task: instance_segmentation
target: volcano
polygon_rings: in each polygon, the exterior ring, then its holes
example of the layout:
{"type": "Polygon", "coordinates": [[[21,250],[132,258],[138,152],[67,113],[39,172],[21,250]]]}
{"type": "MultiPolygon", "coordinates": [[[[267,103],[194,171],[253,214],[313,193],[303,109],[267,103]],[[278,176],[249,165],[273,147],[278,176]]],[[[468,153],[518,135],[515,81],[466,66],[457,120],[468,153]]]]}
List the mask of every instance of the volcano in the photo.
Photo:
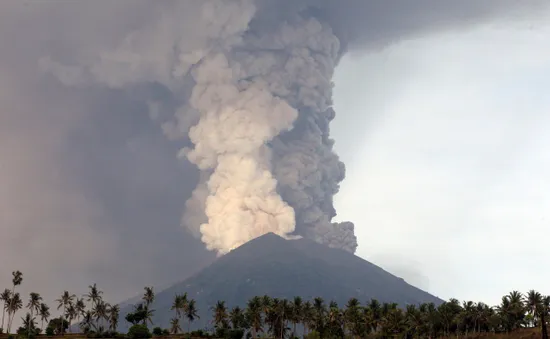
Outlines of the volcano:
{"type": "MultiPolygon", "coordinates": [[[[229,308],[236,306],[244,307],[251,297],[265,295],[292,300],[297,295],[306,300],[321,296],[327,303],[332,300],[343,306],[353,296],[364,304],[372,298],[385,302],[394,302],[402,305],[429,302],[440,304],[442,300],[409,284],[379,267],[348,252],[338,249],[333,249],[306,239],[286,240],[272,233],[270,233],[253,240],[219,258],[212,264],[193,276],[162,291],[158,291],[152,307],[155,310],[153,320],[154,325],[169,329],[170,320],[174,315],[170,309],[175,295],[187,293],[189,297],[195,299],[200,317],[193,325],[194,329],[209,327],[212,316],[210,308],[219,300],[224,300],[229,308]]],[[[126,306],[121,313],[122,317],[133,308],[126,306]]],[[[127,326],[123,320],[121,326],[127,326]]]]}

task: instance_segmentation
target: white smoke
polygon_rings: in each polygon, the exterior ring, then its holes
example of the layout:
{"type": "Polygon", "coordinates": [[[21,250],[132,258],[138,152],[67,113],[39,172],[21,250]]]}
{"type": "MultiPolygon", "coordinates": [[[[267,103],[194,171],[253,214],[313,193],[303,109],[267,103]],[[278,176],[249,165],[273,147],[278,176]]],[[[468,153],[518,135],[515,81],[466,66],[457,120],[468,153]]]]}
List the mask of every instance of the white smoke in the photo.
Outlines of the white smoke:
{"type": "MultiPolygon", "coordinates": [[[[295,229],[295,213],[277,194],[277,181],[273,178],[271,156],[266,144],[283,131],[290,129],[299,112],[292,107],[303,107],[321,113],[330,108],[332,87],[331,80],[339,53],[339,42],[330,29],[315,19],[304,19],[296,15],[291,22],[284,22],[279,29],[262,34],[248,35],[228,53],[222,53],[215,50],[203,56],[192,72],[195,85],[190,99],[191,109],[201,113],[200,122],[189,130],[189,136],[195,147],[184,152],[190,161],[203,171],[213,171],[205,186],[199,185],[187,207],[204,205],[207,222],[200,225],[202,239],[208,248],[223,253],[270,231],[285,237],[295,229]]],[[[318,229],[322,232],[311,238],[322,242],[330,239],[325,235],[331,232],[330,223],[325,223],[318,229]]],[[[184,222],[192,230],[196,229],[197,213],[187,213],[184,222]]]]}
{"type": "Polygon", "coordinates": [[[238,63],[230,63],[224,54],[218,53],[212,56],[206,56],[203,60],[192,72],[196,84],[190,101],[192,107],[201,113],[200,121],[189,132],[189,136],[195,147],[185,152],[189,160],[201,170],[213,170],[206,184],[209,194],[205,201],[205,212],[209,222],[200,226],[203,241],[209,249],[224,253],[260,235],[271,232],[284,236],[294,230],[295,223],[293,209],[284,203],[276,191],[276,182],[271,172],[270,158],[267,154],[266,143],[283,130],[289,130],[298,113],[284,101],[272,95],[263,83],[238,84],[247,74],[238,63]]]}

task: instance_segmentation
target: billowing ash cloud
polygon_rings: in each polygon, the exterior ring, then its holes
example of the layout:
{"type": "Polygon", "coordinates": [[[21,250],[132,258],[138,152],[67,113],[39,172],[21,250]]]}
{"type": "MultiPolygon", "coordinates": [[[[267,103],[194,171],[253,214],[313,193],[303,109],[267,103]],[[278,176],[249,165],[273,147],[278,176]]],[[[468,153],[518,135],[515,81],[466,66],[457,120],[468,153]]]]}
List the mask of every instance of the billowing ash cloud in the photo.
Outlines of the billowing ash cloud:
{"type": "Polygon", "coordinates": [[[222,254],[260,235],[271,232],[287,237],[300,236],[354,253],[357,246],[353,222],[333,223],[336,212],[333,206],[333,198],[345,176],[345,167],[332,150],[333,142],[329,135],[329,123],[336,116],[332,106],[332,77],[339,60],[347,50],[367,46],[380,46],[398,37],[436,26],[449,27],[462,21],[472,21],[525,8],[505,0],[497,7],[486,2],[419,1],[413,4],[398,1],[376,2],[361,0],[334,1],[328,0],[189,0],[172,2],[158,2],[151,6],[147,21],[111,43],[107,49],[78,56],[75,65],[47,56],[40,60],[41,69],[55,74],[66,86],[104,85],[114,89],[130,89],[153,83],[166,89],[177,99],[172,117],[161,113],[167,104],[161,100],[148,99],[152,117],[160,122],[167,137],[173,140],[184,138],[189,144],[178,153],[201,170],[200,180],[183,213],[182,223],[210,249],[222,254]],[[397,20],[393,12],[397,8],[408,11],[412,15],[397,20]],[[380,20],[392,22],[389,29],[379,31],[380,20]],[[428,18],[434,20],[432,24],[424,25],[428,18]]]}
{"type": "MultiPolygon", "coordinates": [[[[127,88],[141,83],[154,81],[168,88],[182,100],[174,119],[163,122],[164,133],[171,138],[188,137],[192,145],[181,150],[180,156],[185,157],[201,171],[201,180],[186,206],[182,222],[211,249],[222,254],[270,231],[285,237],[302,236],[353,252],[357,246],[352,223],[335,224],[330,221],[336,215],[332,201],[346,170],[332,150],[333,141],[329,137],[329,122],[335,116],[332,107],[332,76],[342,51],[340,40],[326,22],[315,17],[308,7],[291,6],[274,21],[265,19],[266,6],[274,4],[245,0],[209,0],[198,2],[180,2],[171,7],[161,8],[159,14],[162,19],[133,32],[114,48],[100,54],[98,59],[80,66],[65,65],[49,58],[41,59],[43,69],[56,74],[61,81],[70,86],[100,82],[112,88],[127,88]],[[178,25],[182,13],[192,7],[198,27],[186,27],[185,21],[178,25]],[[195,35],[192,41],[178,37],[188,29],[194,29],[195,35]],[[171,37],[172,44],[158,44],[155,39],[171,37]]],[[[154,114],[160,104],[151,102],[154,114]]]]}

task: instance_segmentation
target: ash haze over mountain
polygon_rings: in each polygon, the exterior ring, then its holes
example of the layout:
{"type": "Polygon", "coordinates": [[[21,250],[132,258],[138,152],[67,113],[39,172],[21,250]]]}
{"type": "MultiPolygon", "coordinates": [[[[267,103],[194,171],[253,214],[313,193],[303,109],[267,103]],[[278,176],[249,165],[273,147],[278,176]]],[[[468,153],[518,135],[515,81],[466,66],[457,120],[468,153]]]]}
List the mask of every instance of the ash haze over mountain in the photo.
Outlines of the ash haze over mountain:
{"type": "Polygon", "coordinates": [[[270,231],[284,236],[298,235],[353,252],[360,224],[334,223],[333,199],[345,174],[344,166],[333,151],[327,125],[336,113],[331,109],[333,72],[344,52],[357,53],[373,51],[405,39],[497,21],[504,22],[540,13],[546,1],[399,1],[331,1],[219,0],[157,1],[131,0],[83,2],[85,1],[0,1],[0,199],[0,222],[4,231],[0,241],[0,261],[0,282],[8,286],[13,268],[25,272],[22,292],[39,291],[50,301],[65,288],[81,294],[91,281],[105,287],[106,298],[120,300],[131,296],[145,284],[162,284],[184,278],[213,260],[215,252],[223,253],[259,235],[270,231]]]}

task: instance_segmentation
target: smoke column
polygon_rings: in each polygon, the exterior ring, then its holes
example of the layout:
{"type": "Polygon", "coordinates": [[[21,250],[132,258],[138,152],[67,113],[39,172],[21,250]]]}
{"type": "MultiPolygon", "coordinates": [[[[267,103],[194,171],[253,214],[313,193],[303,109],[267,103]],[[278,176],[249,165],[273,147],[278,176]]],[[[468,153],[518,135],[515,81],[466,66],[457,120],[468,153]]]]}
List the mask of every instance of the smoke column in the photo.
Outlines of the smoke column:
{"type": "MultiPolygon", "coordinates": [[[[42,68],[53,73],[70,87],[96,81],[114,88],[130,88],[144,82],[160,83],[179,97],[181,104],[172,119],[162,122],[163,131],[171,139],[187,138],[191,143],[178,153],[201,170],[200,180],[192,196],[185,204],[182,223],[193,235],[202,239],[208,249],[224,254],[254,238],[272,232],[286,238],[305,237],[330,246],[354,252],[357,246],[353,224],[349,222],[339,224],[330,222],[335,215],[333,200],[345,175],[345,167],[332,150],[333,142],[329,137],[329,124],[335,114],[332,108],[332,78],[335,68],[344,49],[330,25],[313,15],[306,2],[286,2],[250,0],[190,0],[171,3],[151,13],[159,19],[131,33],[115,49],[101,53],[97,60],[83,67],[64,65],[46,58],[41,60],[42,68]],[[186,13],[192,13],[194,20],[181,19],[186,13]]],[[[150,102],[152,118],[156,118],[160,103],[150,102]]]]}
{"type": "MultiPolygon", "coordinates": [[[[202,171],[202,179],[187,206],[182,222],[196,234],[200,234],[207,247],[222,254],[262,234],[273,232],[284,237],[295,234],[354,252],[356,245],[352,224],[337,225],[329,222],[335,214],[331,200],[344,176],[344,167],[332,151],[332,142],[328,137],[328,122],[334,115],[331,106],[331,79],[340,53],[340,44],[330,27],[311,17],[307,18],[296,14],[290,16],[274,27],[249,29],[257,12],[254,1],[226,2],[205,3],[201,13],[216,18],[223,17],[224,13],[236,13],[225,22],[225,27],[235,27],[225,45],[181,55],[180,59],[194,65],[190,71],[194,85],[187,110],[198,112],[199,120],[187,133],[194,146],[181,152],[202,171]]],[[[186,116],[194,113],[182,109],[179,114],[186,116]]],[[[214,33],[223,37],[224,31],[214,33]]]]}
{"type": "Polygon", "coordinates": [[[99,85],[126,90],[149,84],[160,85],[176,98],[170,119],[159,113],[168,110],[165,102],[148,98],[152,118],[158,121],[168,139],[185,143],[178,155],[195,165],[200,172],[200,179],[183,212],[182,225],[205,243],[208,249],[223,254],[269,231],[288,238],[303,237],[355,253],[357,243],[352,222],[334,223],[333,198],[345,176],[345,167],[334,152],[329,133],[330,121],[336,116],[332,106],[332,76],[341,57],[351,47],[371,48],[386,44],[408,32],[418,34],[431,29],[448,27],[507,13],[519,14],[523,7],[513,0],[504,0],[495,6],[479,1],[465,2],[420,0],[413,5],[406,1],[388,0],[381,6],[378,2],[362,0],[191,0],[137,3],[149,9],[141,15],[143,22],[128,24],[131,33],[110,38],[106,50],[77,54],[78,62],[64,63],[49,57],[40,59],[42,70],[52,73],[67,86],[99,85]],[[393,4],[406,14],[407,21],[395,14],[393,4]],[[381,18],[390,21],[384,25],[390,29],[378,30],[381,18]]]}

